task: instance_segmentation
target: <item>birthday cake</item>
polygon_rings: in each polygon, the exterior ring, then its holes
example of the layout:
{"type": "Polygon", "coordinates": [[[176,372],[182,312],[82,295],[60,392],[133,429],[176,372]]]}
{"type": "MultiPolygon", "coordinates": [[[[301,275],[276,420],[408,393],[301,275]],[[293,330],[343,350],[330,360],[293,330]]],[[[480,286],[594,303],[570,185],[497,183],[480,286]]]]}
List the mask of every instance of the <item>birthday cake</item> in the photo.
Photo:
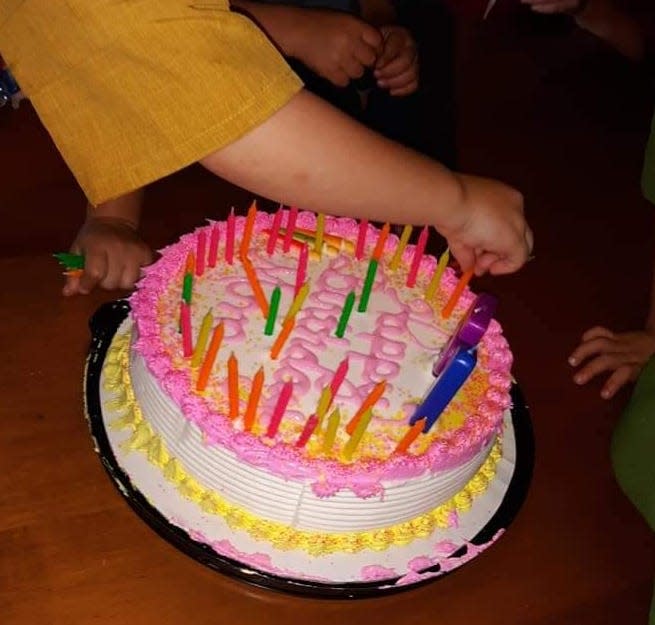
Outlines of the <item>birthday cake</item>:
{"type": "MultiPolygon", "coordinates": [[[[247,215],[207,224],[162,251],[160,260],[147,269],[130,301],[131,313],[117,333],[107,353],[101,379],[103,410],[119,465],[168,521],[230,561],[267,574],[318,583],[411,582],[438,564],[442,573],[447,558],[475,534],[507,488],[505,451],[512,434],[509,417],[512,355],[488,299],[475,296],[447,264],[447,252],[438,260],[424,253],[428,228],[422,229],[416,245],[408,244],[411,227],[399,238],[364,222],[281,209],[273,216],[252,208],[247,215]]],[[[469,545],[469,556],[481,547],[469,545]]]]}

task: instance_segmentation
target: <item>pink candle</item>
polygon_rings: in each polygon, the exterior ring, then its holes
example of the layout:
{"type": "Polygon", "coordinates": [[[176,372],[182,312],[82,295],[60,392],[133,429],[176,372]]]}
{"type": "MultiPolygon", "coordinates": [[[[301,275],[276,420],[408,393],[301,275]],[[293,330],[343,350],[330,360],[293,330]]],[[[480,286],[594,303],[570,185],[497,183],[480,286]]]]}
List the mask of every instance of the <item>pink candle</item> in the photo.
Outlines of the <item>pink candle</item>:
{"type": "Polygon", "coordinates": [[[363,258],[366,236],[368,228],[368,220],[362,219],[359,225],[358,237],[357,238],[355,255],[357,260],[361,260],[363,258]]]}
{"type": "Polygon", "coordinates": [[[300,435],[295,444],[295,447],[300,448],[304,447],[313,433],[317,426],[319,421],[317,415],[311,415],[308,419],[300,435]]]}
{"type": "Polygon", "coordinates": [[[418,272],[424,253],[428,237],[428,228],[426,225],[422,230],[415,248],[411,266],[407,278],[406,286],[410,287],[410,288],[415,286],[418,272]]]}
{"type": "Polygon", "coordinates": [[[298,213],[298,209],[295,207],[290,207],[289,213],[283,245],[283,250],[285,253],[289,251],[295,228],[298,213]]]}
{"type": "Polygon", "coordinates": [[[269,234],[269,238],[267,244],[267,253],[270,257],[273,254],[279,233],[280,228],[283,214],[282,212],[282,208],[280,207],[274,216],[271,229],[269,234]]]}
{"type": "Polygon", "coordinates": [[[347,356],[339,365],[335,373],[330,385],[332,401],[333,401],[340,387],[343,382],[348,371],[349,365],[349,361],[347,356]]]}
{"type": "Polygon", "coordinates": [[[191,319],[191,310],[189,305],[185,302],[181,302],[180,317],[180,323],[182,335],[183,351],[183,356],[186,358],[193,356],[192,336],[191,319]]]}
{"type": "Polygon", "coordinates": [[[232,208],[230,214],[227,219],[227,224],[226,247],[225,253],[226,261],[229,265],[233,265],[234,256],[235,234],[235,223],[234,208],[232,208]]]}
{"type": "Polygon", "coordinates": [[[290,380],[284,384],[279,396],[267,428],[266,436],[273,438],[277,432],[281,421],[293,391],[293,382],[290,380]]]}
{"type": "Polygon", "coordinates": [[[296,277],[294,292],[294,298],[297,294],[304,283],[306,279],[308,260],[308,256],[309,250],[307,244],[304,244],[300,251],[296,277]]]}
{"type": "Polygon", "coordinates": [[[212,227],[210,235],[209,253],[208,262],[208,266],[212,268],[216,266],[219,240],[219,231],[218,224],[214,223],[212,227]]]}
{"type": "Polygon", "coordinates": [[[204,272],[205,268],[206,250],[206,233],[204,229],[203,229],[198,232],[197,240],[196,255],[196,261],[195,270],[196,276],[202,276],[204,272]]]}

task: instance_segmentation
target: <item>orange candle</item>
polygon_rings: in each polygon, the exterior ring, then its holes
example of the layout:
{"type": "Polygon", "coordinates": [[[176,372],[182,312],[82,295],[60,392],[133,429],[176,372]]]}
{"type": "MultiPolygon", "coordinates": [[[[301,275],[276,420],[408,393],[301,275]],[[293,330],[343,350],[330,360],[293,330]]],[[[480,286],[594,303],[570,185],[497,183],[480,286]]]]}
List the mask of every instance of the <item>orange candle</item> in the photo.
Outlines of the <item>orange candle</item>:
{"type": "Polygon", "coordinates": [[[185,274],[194,274],[195,270],[195,257],[194,252],[190,251],[187,256],[185,267],[185,274]]]}
{"type": "Polygon", "coordinates": [[[199,392],[205,390],[208,380],[224,335],[224,326],[222,321],[214,328],[210,344],[200,369],[196,387],[199,392]]]}
{"type": "Polygon", "coordinates": [[[379,261],[383,253],[385,244],[389,233],[390,227],[389,223],[385,223],[380,233],[375,247],[373,253],[371,257],[379,261]]]}
{"type": "Polygon", "coordinates": [[[348,434],[352,435],[364,413],[376,403],[383,394],[386,387],[386,381],[383,381],[376,384],[372,390],[362,403],[360,407],[346,426],[346,430],[348,434]]]}
{"type": "Polygon", "coordinates": [[[245,256],[242,256],[242,261],[245,272],[254,294],[256,300],[265,319],[268,319],[269,305],[254,268],[251,261],[245,256]]]}
{"type": "Polygon", "coordinates": [[[228,386],[229,408],[229,418],[233,420],[238,417],[239,409],[239,385],[238,362],[233,352],[232,352],[228,360],[228,386]]]}
{"type": "Polygon", "coordinates": [[[462,275],[448,301],[444,307],[441,313],[442,318],[447,319],[450,317],[460,298],[463,292],[470,281],[474,274],[474,270],[472,267],[462,275]]]}
{"type": "Polygon", "coordinates": [[[422,432],[425,425],[425,417],[424,417],[413,424],[407,431],[403,438],[400,440],[393,453],[405,453],[414,441],[419,435],[422,432]]]}
{"type": "Polygon", "coordinates": [[[243,258],[247,257],[254,227],[257,210],[256,201],[253,201],[248,211],[245,224],[239,251],[240,256],[243,258]]]}
{"type": "Polygon", "coordinates": [[[280,333],[276,339],[271,349],[270,356],[272,360],[276,360],[281,350],[289,336],[294,326],[295,322],[294,316],[284,321],[283,325],[280,333]]]}
{"type": "Polygon", "coordinates": [[[260,367],[253,379],[249,399],[244,417],[244,431],[251,431],[255,423],[257,410],[264,382],[264,374],[263,367],[260,367]]]}

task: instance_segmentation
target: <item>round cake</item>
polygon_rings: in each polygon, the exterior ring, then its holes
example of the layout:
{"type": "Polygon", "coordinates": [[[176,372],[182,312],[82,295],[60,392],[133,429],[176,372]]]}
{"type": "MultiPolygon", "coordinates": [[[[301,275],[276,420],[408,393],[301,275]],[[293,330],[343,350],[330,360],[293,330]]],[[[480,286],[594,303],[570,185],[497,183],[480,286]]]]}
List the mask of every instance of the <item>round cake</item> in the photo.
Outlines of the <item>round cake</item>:
{"type": "Polygon", "coordinates": [[[446,263],[424,253],[427,229],[423,229],[416,245],[407,244],[410,228],[401,237],[354,220],[281,209],[273,216],[252,208],[246,216],[208,224],[161,251],[161,258],[147,270],[130,302],[131,313],[114,338],[106,358],[101,381],[103,410],[119,465],[159,511],[194,540],[210,546],[218,554],[268,574],[326,584],[368,582],[410,583],[446,559],[480,529],[505,492],[512,459],[507,457],[512,355],[496,320],[488,321],[473,344],[462,345],[458,353],[470,359],[456,382],[458,361],[450,358],[436,378],[432,370],[474,310],[477,299],[446,263]]]}

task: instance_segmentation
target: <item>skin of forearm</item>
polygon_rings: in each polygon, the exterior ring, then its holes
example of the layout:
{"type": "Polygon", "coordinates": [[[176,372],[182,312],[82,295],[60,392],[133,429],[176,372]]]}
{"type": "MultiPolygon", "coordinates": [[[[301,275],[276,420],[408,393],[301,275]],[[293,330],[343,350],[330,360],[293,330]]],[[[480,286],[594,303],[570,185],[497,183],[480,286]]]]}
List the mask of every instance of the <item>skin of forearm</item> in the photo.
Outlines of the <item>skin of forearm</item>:
{"type": "Polygon", "coordinates": [[[394,143],[360,125],[308,92],[302,90],[286,105],[265,122],[238,140],[200,161],[211,171],[242,187],[288,205],[297,205],[310,210],[398,223],[431,224],[447,235],[450,226],[459,227],[463,218],[459,211],[463,200],[462,185],[457,176],[437,163],[411,150],[394,143]]]}
{"type": "Polygon", "coordinates": [[[142,205],[144,192],[142,188],[103,203],[97,205],[87,204],[87,218],[110,218],[120,220],[128,224],[137,229],[139,225],[142,209],[142,205]]]}
{"type": "Polygon", "coordinates": [[[645,32],[637,20],[614,6],[610,6],[606,9],[595,10],[591,4],[589,9],[580,14],[576,20],[579,26],[587,30],[613,47],[622,55],[636,62],[642,61],[645,55],[646,43],[645,32]]]}

